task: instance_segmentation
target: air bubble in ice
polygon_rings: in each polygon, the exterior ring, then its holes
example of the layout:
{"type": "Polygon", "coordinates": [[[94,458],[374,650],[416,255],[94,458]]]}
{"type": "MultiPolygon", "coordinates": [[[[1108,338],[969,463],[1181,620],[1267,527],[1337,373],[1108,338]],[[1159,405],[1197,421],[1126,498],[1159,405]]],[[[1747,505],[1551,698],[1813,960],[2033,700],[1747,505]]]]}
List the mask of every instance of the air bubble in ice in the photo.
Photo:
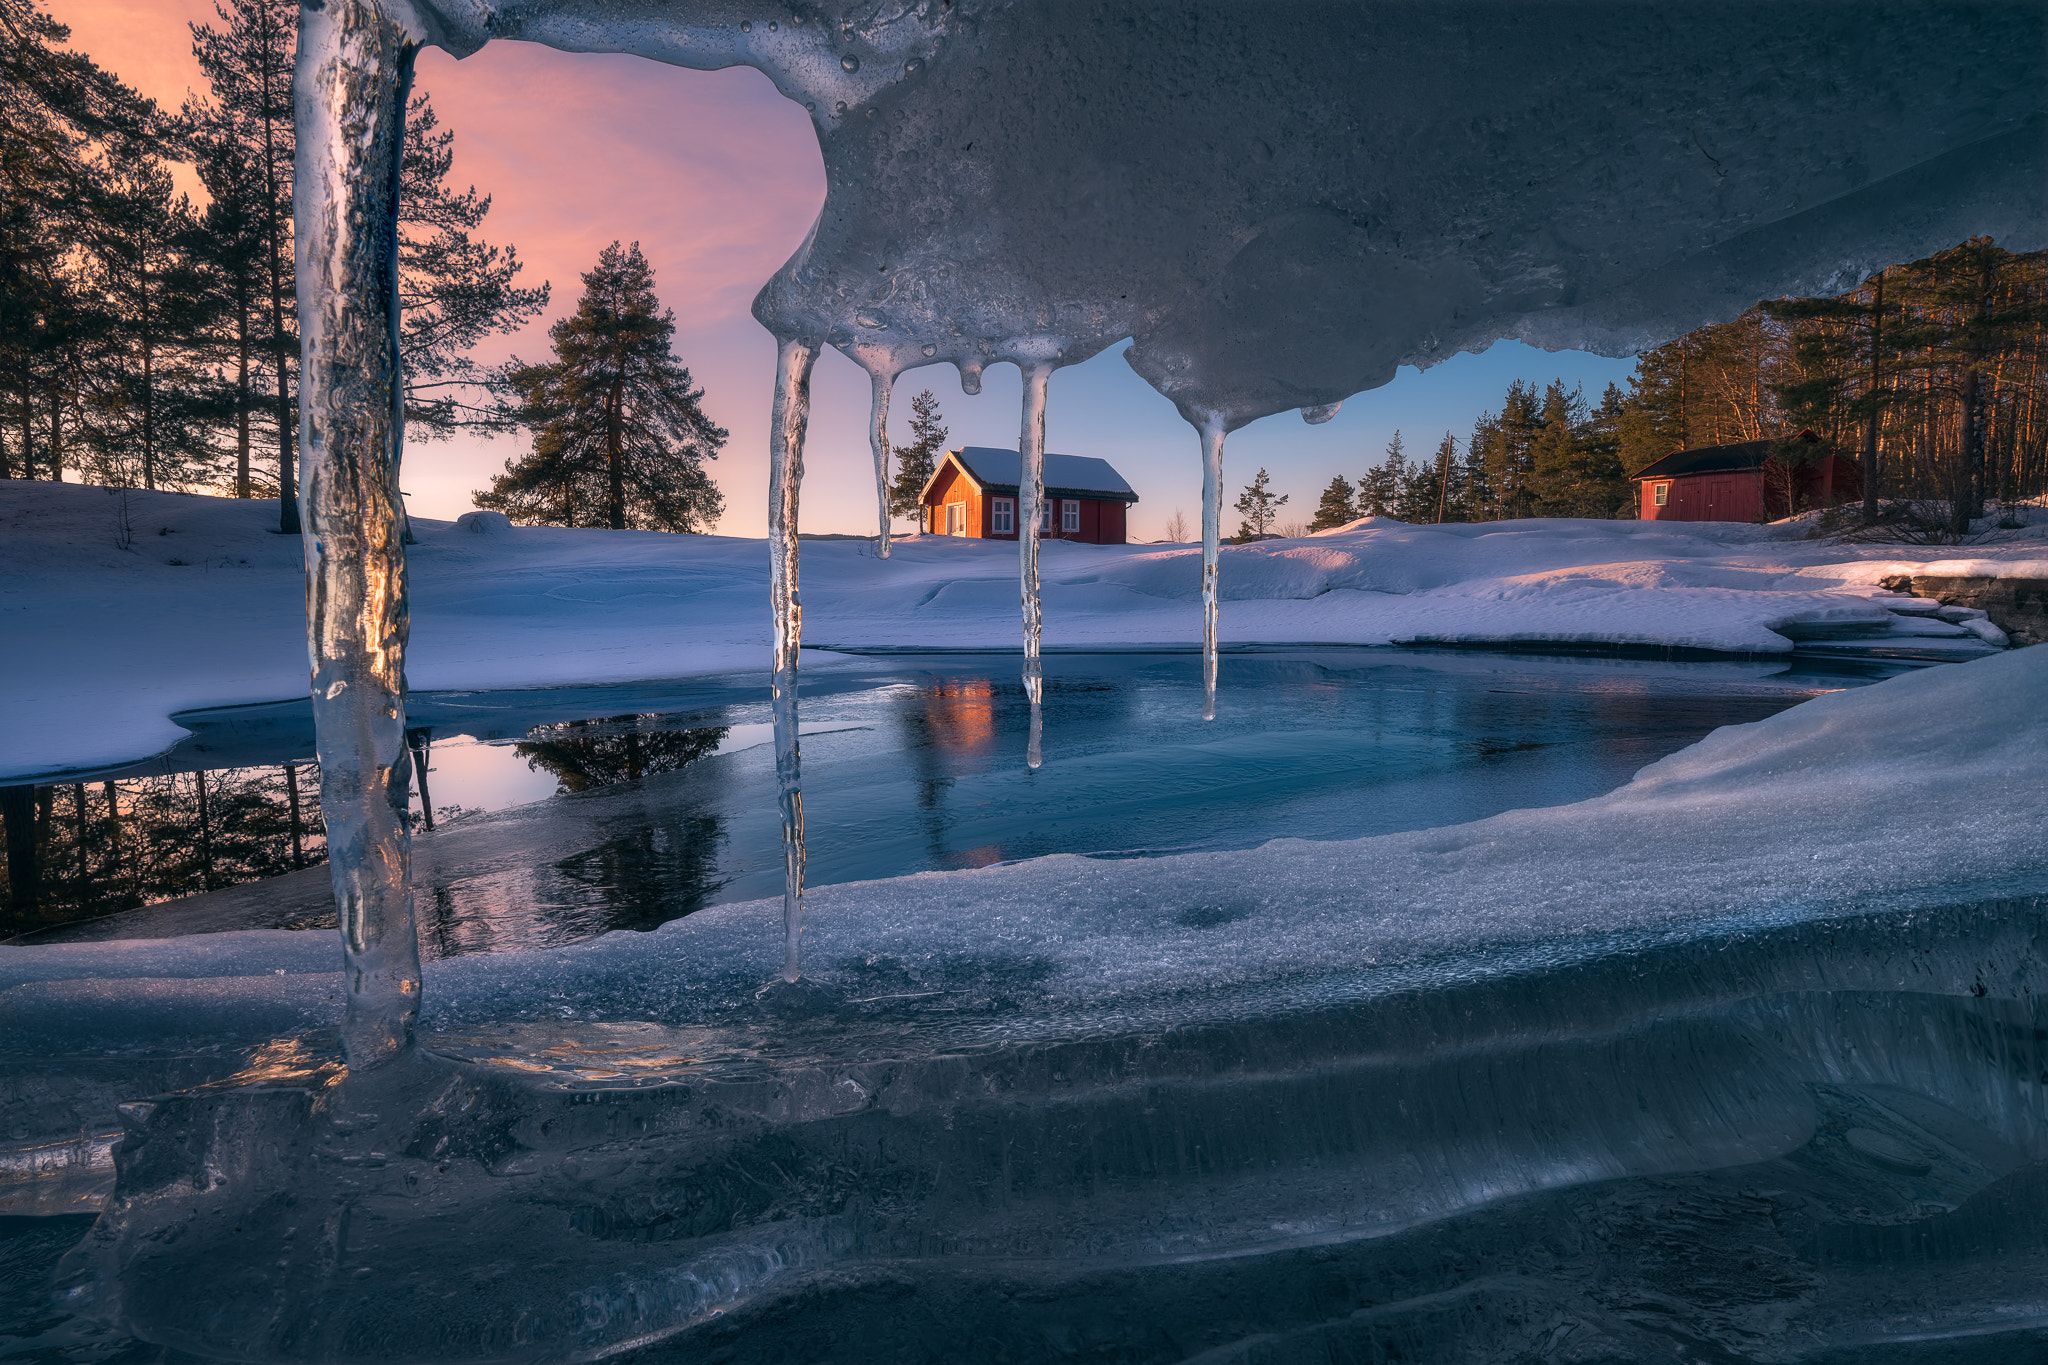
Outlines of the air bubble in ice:
{"type": "Polygon", "coordinates": [[[841,65],[843,70],[850,74],[858,71],[860,64],[859,59],[850,53],[841,58],[841,65]]]}

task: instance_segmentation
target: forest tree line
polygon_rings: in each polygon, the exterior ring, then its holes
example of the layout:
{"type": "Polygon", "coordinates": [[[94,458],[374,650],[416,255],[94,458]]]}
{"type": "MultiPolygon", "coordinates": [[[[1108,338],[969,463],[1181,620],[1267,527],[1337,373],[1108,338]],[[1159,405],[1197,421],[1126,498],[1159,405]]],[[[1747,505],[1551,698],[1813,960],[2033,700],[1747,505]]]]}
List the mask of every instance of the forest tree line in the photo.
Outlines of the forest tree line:
{"type": "MultiPolygon", "coordinates": [[[[214,22],[190,25],[192,48],[205,84],[174,111],[161,108],[68,45],[68,30],[30,0],[0,0],[0,462],[0,475],[279,499],[280,529],[296,529],[297,334],[292,243],[293,130],[291,85],[297,30],[297,0],[220,0],[214,22]]],[[[518,251],[481,237],[491,198],[452,181],[453,138],[423,94],[408,105],[399,249],[408,437],[427,440],[469,425],[505,425],[471,349],[487,337],[519,328],[547,304],[547,286],[522,286],[518,251]]]]}
{"type": "Polygon", "coordinates": [[[2048,252],[2014,253],[1980,237],[1923,260],[1889,268],[1841,296],[1761,302],[1731,322],[1703,327],[1643,353],[1626,388],[1609,385],[1596,402],[1556,380],[1541,389],[1517,379],[1496,410],[1482,414],[1463,443],[1448,431],[1429,453],[1410,452],[1398,431],[1379,461],[1352,479],[1338,474],[1325,488],[1310,530],[1327,529],[1370,514],[1432,524],[1549,516],[1608,518],[1637,514],[1632,474],[1671,451],[1813,433],[1869,470],[1857,518],[1964,532],[1970,520],[2048,492],[2048,252]]]}

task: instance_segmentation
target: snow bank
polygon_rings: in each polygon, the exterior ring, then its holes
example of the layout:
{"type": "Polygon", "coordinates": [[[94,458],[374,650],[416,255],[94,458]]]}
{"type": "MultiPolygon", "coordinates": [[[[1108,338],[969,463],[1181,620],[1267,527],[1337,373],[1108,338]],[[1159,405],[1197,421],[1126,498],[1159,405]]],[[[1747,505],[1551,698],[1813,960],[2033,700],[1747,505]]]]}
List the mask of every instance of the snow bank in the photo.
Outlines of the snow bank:
{"type": "MultiPolygon", "coordinates": [[[[1781,653],[1794,647],[1782,629],[1803,624],[1881,625],[1899,600],[1876,586],[1903,563],[1898,546],[1839,546],[1768,527],[1547,520],[1433,528],[1372,519],[1298,541],[1271,541],[1224,551],[1222,639],[1233,645],[1536,642],[1781,653]]],[[[0,778],[141,760],[183,736],[171,717],[185,710],[295,698],[307,687],[300,543],[274,533],[269,504],[5,480],[0,500],[0,778]],[[124,549],[119,529],[124,503],[132,537],[124,549]]],[[[758,540],[511,527],[468,517],[454,524],[421,519],[410,558],[414,620],[408,677],[417,690],[511,688],[766,671],[769,653],[765,550],[758,540]]],[[[824,650],[1016,648],[1015,548],[1004,543],[912,537],[884,562],[865,541],[821,540],[806,544],[806,641],[824,650]]],[[[1047,643],[1054,648],[1195,648],[1201,636],[1199,552],[1191,547],[1096,547],[1059,542],[1046,545],[1047,643]]],[[[2038,573],[2048,527],[1986,549],[1974,563],[1978,572],[2038,573]]],[[[807,668],[844,667],[853,661],[813,651],[807,668]]]]}

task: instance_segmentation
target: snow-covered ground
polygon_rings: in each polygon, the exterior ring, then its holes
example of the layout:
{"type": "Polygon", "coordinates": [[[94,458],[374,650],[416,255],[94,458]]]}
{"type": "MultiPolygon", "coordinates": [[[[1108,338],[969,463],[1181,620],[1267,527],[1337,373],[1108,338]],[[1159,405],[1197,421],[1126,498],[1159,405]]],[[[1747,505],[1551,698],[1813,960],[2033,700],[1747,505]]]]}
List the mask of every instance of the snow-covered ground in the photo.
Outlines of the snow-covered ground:
{"type": "MultiPolygon", "coordinates": [[[[1806,537],[1804,527],[1544,520],[1430,528],[1380,519],[1309,537],[1226,549],[1222,567],[1225,645],[1441,643],[1624,645],[1770,654],[1792,650],[1794,636],[1861,628],[1974,646],[1976,627],[1900,616],[1917,605],[1877,587],[1890,574],[1929,572],[2048,577],[2048,523],[1967,549],[1838,544],[1806,537]]],[[[186,710],[298,697],[307,679],[300,544],[276,533],[270,503],[0,481],[0,779],[100,767],[146,758],[183,736],[171,717],[186,710]]],[[[481,515],[456,524],[421,520],[410,556],[414,617],[408,680],[418,690],[505,688],[763,671],[768,667],[767,553],[759,540],[510,527],[481,515]]],[[[881,561],[866,540],[807,540],[803,553],[807,669],[844,663],[819,650],[1015,649],[1019,637],[1015,545],[912,536],[881,561]]],[[[1197,648],[1200,636],[1199,553],[1193,546],[1098,547],[1056,542],[1043,549],[1048,648],[1197,648]]]]}

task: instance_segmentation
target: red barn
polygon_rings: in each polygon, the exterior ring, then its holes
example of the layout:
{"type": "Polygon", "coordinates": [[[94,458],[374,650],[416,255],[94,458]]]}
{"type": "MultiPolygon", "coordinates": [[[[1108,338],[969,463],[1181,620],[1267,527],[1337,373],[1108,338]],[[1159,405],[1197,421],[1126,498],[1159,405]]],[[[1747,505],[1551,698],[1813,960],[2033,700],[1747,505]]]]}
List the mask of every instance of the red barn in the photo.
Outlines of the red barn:
{"type": "MultiPolygon", "coordinates": [[[[925,484],[921,497],[921,529],[929,533],[979,538],[1016,539],[1022,463],[1018,451],[983,447],[965,447],[947,452],[925,484]]],[[[1134,490],[1108,462],[1098,458],[1049,453],[1044,456],[1044,492],[1040,523],[1040,536],[1100,544],[1126,543],[1128,506],[1139,500],[1134,490]]]]}
{"type": "Polygon", "coordinates": [[[1676,451],[1652,463],[1634,476],[1639,486],[1639,515],[1646,520],[1762,522],[1848,501],[1861,497],[1861,469],[1855,460],[1828,449],[1812,431],[1802,431],[1792,438],[1759,440],[1676,451]]]}

